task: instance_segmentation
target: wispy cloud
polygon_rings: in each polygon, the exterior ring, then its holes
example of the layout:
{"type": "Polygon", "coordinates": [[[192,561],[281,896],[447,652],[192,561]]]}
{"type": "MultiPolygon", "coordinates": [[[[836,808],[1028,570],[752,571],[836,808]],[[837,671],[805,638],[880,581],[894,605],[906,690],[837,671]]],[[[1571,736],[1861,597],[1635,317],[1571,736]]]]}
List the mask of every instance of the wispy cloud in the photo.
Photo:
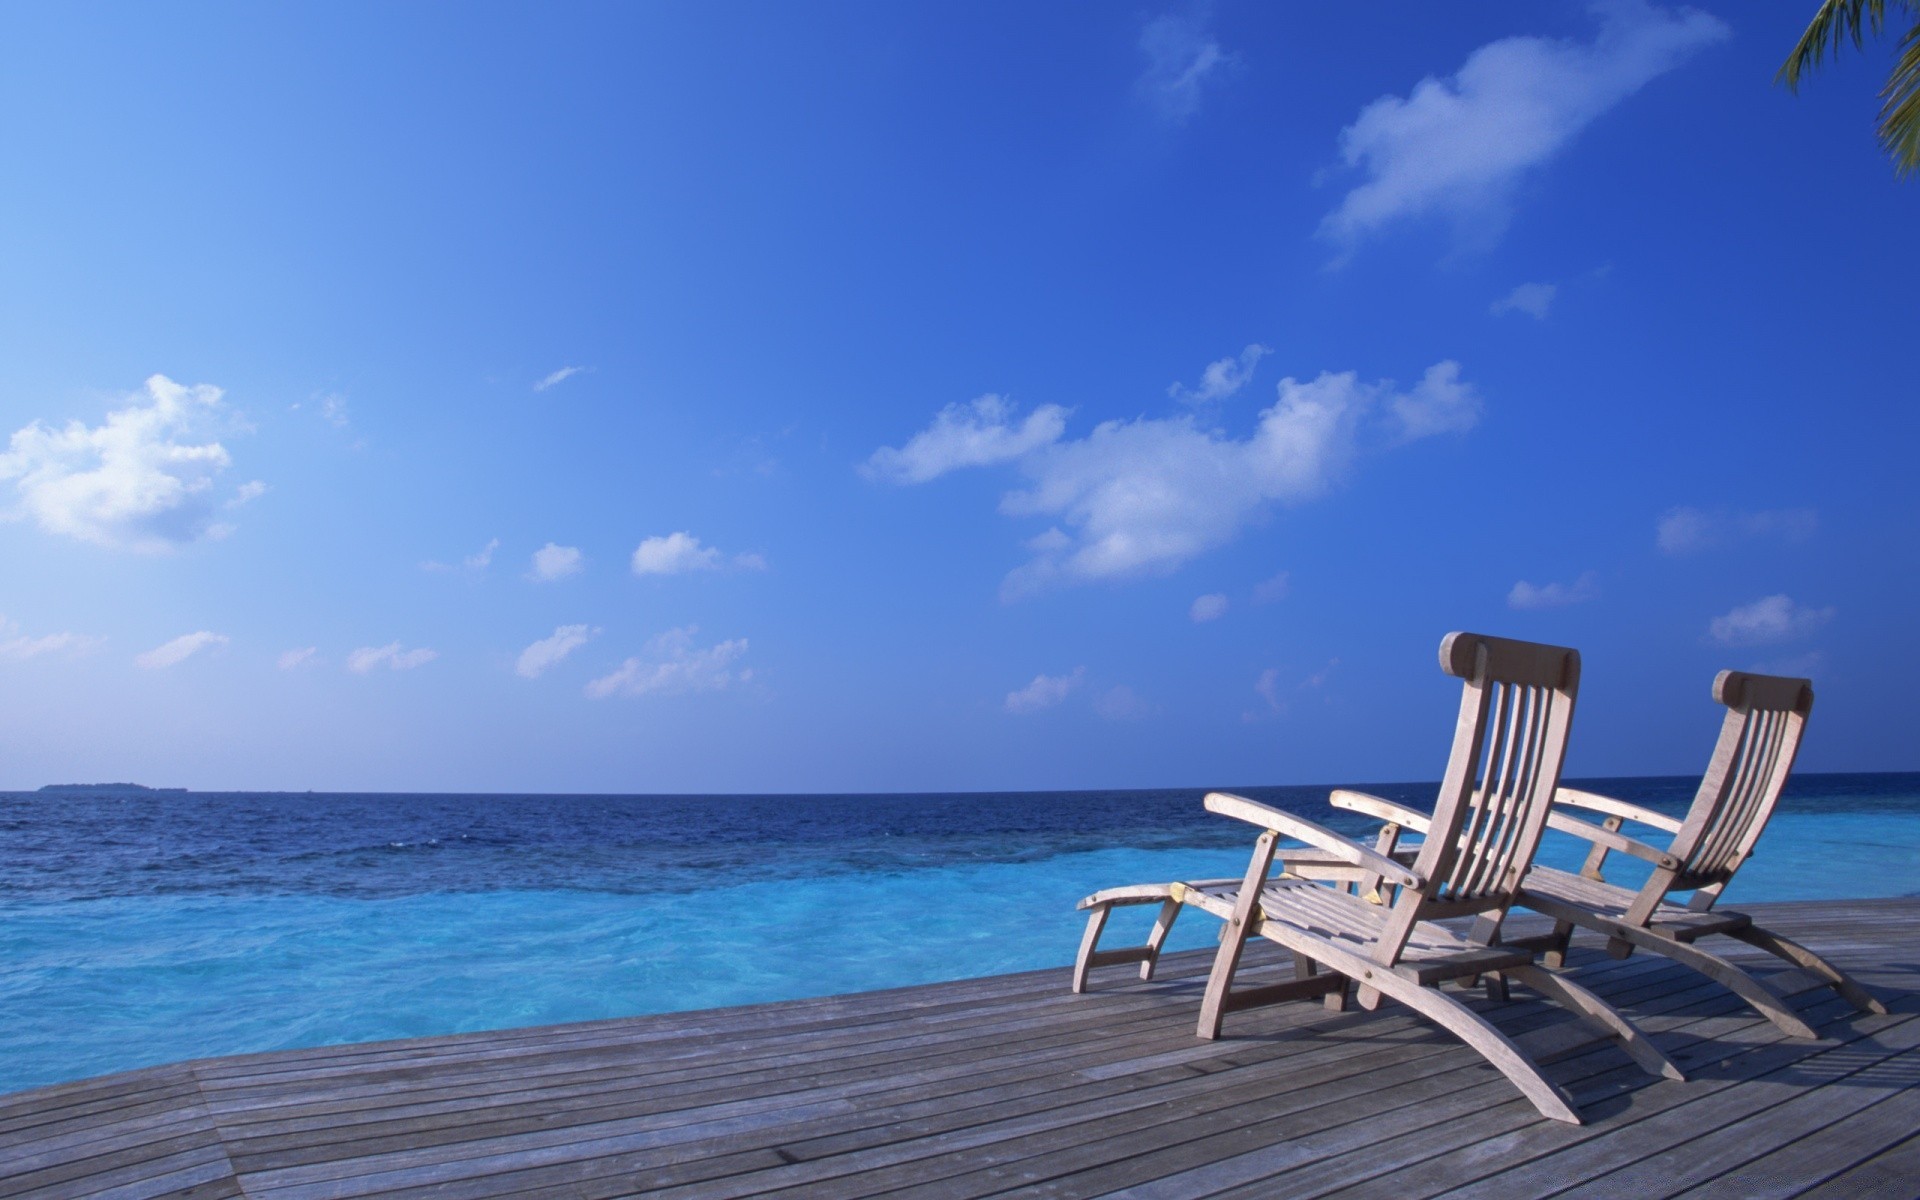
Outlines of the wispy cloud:
{"type": "Polygon", "coordinates": [[[303,667],[319,665],[318,647],[306,647],[287,650],[277,657],[277,667],[282,670],[295,670],[303,667]]]}
{"type": "Polygon", "coordinates": [[[1246,347],[1238,357],[1223,358],[1210,363],[1203,370],[1199,384],[1191,389],[1177,381],[1169,386],[1167,395],[1182,404],[1198,406],[1225,399],[1235,394],[1251,381],[1260,360],[1271,352],[1266,346],[1254,344],[1246,347]]]}
{"type": "Polygon", "coordinates": [[[953,403],[940,410],[930,427],[913,436],[903,447],[877,449],[861,469],[868,478],[900,484],[924,483],[953,470],[1012,461],[1058,439],[1064,433],[1067,410],[1057,405],[1043,405],[1015,426],[1015,407],[1003,396],[987,394],[967,404],[953,403]]]}
{"type": "Polygon", "coordinates": [[[668,575],[719,569],[728,565],[737,570],[764,570],[768,566],[764,557],[757,553],[740,553],[729,556],[717,548],[703,545],[699,538],[685,531],[678,531],[668,535],[647,537],[632,554],[631,568],[634,575],[668,575]]]}
{"type": "Polygon", "coordinates": [[[585,685],[585,695],[597,699],[619,695],[634,696],[723,690],[752,679],[751,669],[735,669],[735,665],[749,650],[745,638],[726,640],[704,648],[695,644],[696,627],[690,626],[667,631],[652,640],[643,655],[628,658],[616,670],[585,685]]]}
{"type": "MultiPolygon", "coordinates": [[[[1229,540],[1270,503],[1298,503],[1316,497],[1342,479],[1351,460],[1363,449],[1383,449],[1474,426],[1484,406],[1474,386],[1461,380],[1457,362],[1433,364],[1415,387],[1402,393],[1391,381],[1363,384],[1354,372],[1326,373],[1304,383],[1289,377],[1278,382],[1276,403],[1259,414],[1252,435],[1239,440],[1202,424],[1191,415],[1104,422],[1083,439],[1063,440],[1065,409],[1038,409],[1017,437],[1007,412],[999,406],[973,412],[993,418],[966,440],[953,436],[963,414],[950,405],[908,447],[965,443],[972,450],[913,459],[926,469],[890,471],[897,482],[923,482],[958,466],[1015,461],[1032,486],[1005,494],[999,507],[1005,515],[1052,517],[1060,523],[1027,540],[1033,559],[1008,575],[1001,591],[1010,599],[1051,585],[1165,572],[1229,540]],[[1043,429],[1029,433],[1043,413],[1052,414],[1043,429]]],[[[906,451],[882,450],[873,460],[891,464],[906,451]]]]}
{"type": "Polygon", "coordinates": [[[1807,540],[1818,528],[1817,512],[1812,509],[1791,509],[1755,511],[1707,510],[1684,506],[1672,509],[1661,516],[1656,525],[1656,543],[1662,552],[1672,556],[1682,556],[1715,547],[1751,539],[1773,537],[1790,543],[1807,540]]]}
{"type": "Polygon", "coordinates": [[[602,631],[584,624],[558,626],[552,635],[531,644],[520,655],[516,664],[516,673],[525,678],[534,679],[563,660],[575,650],[584,645],[602,631]]]}
{"type": "Polygon", "coordinates": [[[1564,607],[1590,600],[1598,596],[1598,574],[1588,570],[1571,584],[1552,582],[1538,586],[1523,580],[1515,583],[1507,595],[1508,607],[1518,610],[1540,610],[1564,607]]]}
{"type": "MultiPolygon", "coordinates": [[[[492,538],[478,551],[463,558],[460,565],[470,572],[484,572],[490,565],[494,556],[500,545],[499,538],[492,538]]],[[[420,569],[430,572],[443,573],[457,570],[454,566],[435,560],[427,560],[420,563],[420,569]]]]}
{"type": "Polygon", "coordinates": [[[1056,706],[1080,685],[1085,675],[1085,667],[1078,667],[1068,674],[1055,676],[1040,674],[1025,686],[1008,693],[1004,701],[1004,711],[1016,715],[1026,715],[1056,706]]]}
{"type": "Polygon", "coordinates": [[[590,368],[568,365],[556,370],[532,384],[532,390],[536,392],[543,392],[590,368]]]}
{"type": "Polygon", "coordinates": [[[1280,671],[1276,668],[1267,668],[1260,673],[1254,684],[1254,690],[1264,701],[1270,714],[1277,716],[1285,715],[1288,705],[1280,698],[1279,689],[1280,671]]]}
{"type": "MultiPolygon", "coordinates": [[[[1288,716],[1292,707],[1288,692],[1282,690],[1283,673],[1279,668],[1271,667],[1262,670],[1255,680],[1252,690],[1263,700],[1264,708],[1245,710],[1242,714],[1242,722],[1254,723],[1288,716]]],[[[1293,693],[1324,692],[1327,684],[1339,666],[1340,660],[1336,657],[1329,660],[1319,669],[1298,680],[1292,689],[1293,693]]]]}
{"type": "Polygon", "coordinates": [[[357,674],[366,674],[382,666],[397,671],[414,669],[432,661],[439,656],[436,651],[426,648],[405,649],[401,643],[396,641],[383,646],[358,648],[349,653],[346,663],[347,669],[357,674]]]}
{"type": "Polygon", "coordinates": [[[1340,136],[1340,159],[1365,177],[1322,222],[1320,234],[1348,250],[1382,228],[1407,219],[1438,215],[1452,219],[1465,242],[1491,243],[1505,226],[1516,187],[1528,174],[1550,160],[1589,124],[1655,78],[1677,67],[1702,48],[1730,36],[1729,28],[1715,17],[1694,9],[1666,10],[1638,0],[1611,0],[1593,6],[1601,27],[1589,43],[1521,35],[1492,42],[1472,52],[1456,74],[1446,79],[1423,78],[1406,97],[1387,94],[1367,105],[1340,136]]]}
{"type": "Polygon", "coordinates": [[[1797,603],[1784,594],[1775,594],[1735,608],[1709,622],[1709,636],[1720,644],[1734,646],[1770,644],[1805,636],[1830,622],[1836,613],[1833,607],[1813,608],[1797,603]]]}
{"type": "Polygon", "coordinates": [[[230,640],[227,636],[207,631],[199,631],[181,636],[136,656],[134,660],[136,666],[149,670],[171,667],[203,651],[227,645],[230,640]]]}
{"type": "Polygon", "coordinates": [[[1436,364],[1410,392],[1400,392],[1389,382],[1365,384],[1353,373],[1325,373],[1310,381],[1280,380],[1277,402],[1259,415],[1253,435],[1238,440],[1202,426],[1188,417],[1105,422],[1083,439],[1052,444],[1020,461],[1031,487],[1004,495],[1000,508],[1006,515],[1052,517],[1062,524],[1028,544],[1034,557],[1006,577],[1002,593],[1011,598],[1057,584],[1164,573],[1230,540],[1270,503],[1298,504],[1319,496],[1341,481],[1363,445],[1389,446],[1472,426],[1481,405],[1475,389],[1459,380],[1457,363],[1436,364]]]}
{"type": "Polygon", "coordinates": [[[1161,121],[1173,125],[1184,124],[1199,111],[1206,87],[1219,80],[1236,61],[1208,31],[1203,11],[1190,14],[1167,14],[1145,22],[1138,43],[1146,64],[1136,82],[1136,91],[1161,121]]]}
{"type": "Polygon", "coordinates": [[[30,518],[45,532],[108,547],[156,553],[227,531],[215,521],[214,479],[232,463],[229,453],[218,441],[193,441],[208,434],[222,411],[222,389],[209,385],[183,386],[157,373],[145,382],[145,402],[136,394],[95,428],[76,420],[56,429],[36,421],[13,433],[0,459],[0,481],[13,481],[16,501],[0,513],[10,519],[30,518]]]}
{"type": "Polygon", "coordinates": [[[50,654],[65,652],[79,653],[94,649],[101,644],[102,639],[64,631],[35,637],[24,634],[17,622],[0,615],[0,661],[24,661],[50,654]]]}
{"type": "Polygon", "coordinates": [[[1103,719],[1111,721],[1126,721],[1142,719],[1152,714],[1153,705],[1128,685],[1118,684],[1101,691],[1093,700],[1094,712],[1103,719]]]}
{"type": "Polygon", "coordinates": [[[544,582],[558,580],[577,573],[583,568],[583,554],[577,547],[563,546],[550,542],[532,554],[530,577],[535,580],[544,582]]]}
{"type": "Polygon", "coordinates": [[[1255,604],[1267,604],[1283,600],[1290,594],[1291,584],[1289,573],[1284,571],[1256,585],[1253,590],[1252,599],[1255,604]]]}
{"type": "Polygon", "coordinates": [[[1189,613],[1190,619],[1196,623],[1203,623],[1216,620],[1225,615],[1230,607],[1229,598],[1223,594],[1215,593],[1198,596],[1190,606],[1189,613]]]}
{"type": "Polygon", "coordinates": [[[1521,312],[1540,320],[1545,320],[1558,291],[1557,285],[1550,283],[1524,283],[1517,286],[1504,297],[1492,303],[1489,310],[1494,316],[1513,311],[1521,312]]]}

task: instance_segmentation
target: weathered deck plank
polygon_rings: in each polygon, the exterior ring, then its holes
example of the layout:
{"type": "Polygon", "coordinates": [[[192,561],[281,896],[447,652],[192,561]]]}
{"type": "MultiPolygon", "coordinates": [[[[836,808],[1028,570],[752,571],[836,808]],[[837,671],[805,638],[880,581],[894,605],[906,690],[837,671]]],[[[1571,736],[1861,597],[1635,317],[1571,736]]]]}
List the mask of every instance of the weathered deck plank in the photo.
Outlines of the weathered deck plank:
{"type": "MultiPolygon", "coordinates": [[[[934,1200],[991,1195],[1188,1197],[1509,1195],[1916,1196],[1920,1185],[1920,900],[1766,905],[1766,923],[1829,954],[1889,1002],[1888,1016],[1861,1016],[1823,990],[1801,993],[1794,1004],[1821,1038],[1789,1039],[1722,988],[1661,959],[1608,960],[1591,941],[1576,941],[1576,978],[1633,1016],[1692,1076],[1684,1085],[1652,1079],[1561,1011],[1516,991],[1510,1004],[1475,1001],[1585,1106],[1586,1126],[1546,1121],[1479,1057],[1403,1009],[1333,1014],[1312,1003],[1246,1013],[1220,1042],[1196,1041],[1192,1029],[1209,953],[1169,956],[1152,984],[1122,966],[1099,971],[1090,995],[1069,995],[1064,969],[762,1006],[204,1060],[0,1096],[0,1199],[187,1196],[295,1200],[372,1195],[459,1200],[528,1196],[894,1196],[934,1200]]],[[[1281,965],[1272,953],[1250,968],[1250,980],[1281,965]]],[[[1773,960],[1743,951],[1733,956],[1764,970],[1773,960]]]]}

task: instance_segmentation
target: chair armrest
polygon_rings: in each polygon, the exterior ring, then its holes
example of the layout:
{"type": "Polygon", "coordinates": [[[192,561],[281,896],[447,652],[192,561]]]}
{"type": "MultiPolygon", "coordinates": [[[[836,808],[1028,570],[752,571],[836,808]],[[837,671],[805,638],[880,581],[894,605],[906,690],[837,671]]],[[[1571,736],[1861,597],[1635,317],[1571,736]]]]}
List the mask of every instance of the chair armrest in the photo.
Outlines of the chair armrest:
{"type": "Polygon", "coordinates": [[[1676,835],[1683,825],[1680,820],[1655,811],[1600,795],[1569,788],[1557,788],[1553,798],[1554,805],[1567,805],[1646,824],[1676,835]]]}
{"type": "Polygon", "coordinates": [[[1332,791],[1330,802],[1331,806],[1366,814],[1424,835],[1430,830],[1431,817],[1378,796],[1346,789],[1332,791]]]}
{"type": "Polygon", "coordinates": [[[1246,798],[1227,793],[1215,792],[1206,795],[1204,803],[1207,810],[1258,825],[1281,835],[1303,841],[1327,851],[1355,866],[1361,867],[1397,885],[1418,888],[1425,882],[1420,876],[1401,864],[1343,836],[1305,819],[1246,798]]]}
{"type": "Polygon", "coordinates": [[[1678,871],[1681,865],[1677,858],[1634,839],[1558,812],[1549,811],[1548,826],[1553,829],[1576,836],[1593,843],[1636,857],[1660,867],[1678,871]]]}

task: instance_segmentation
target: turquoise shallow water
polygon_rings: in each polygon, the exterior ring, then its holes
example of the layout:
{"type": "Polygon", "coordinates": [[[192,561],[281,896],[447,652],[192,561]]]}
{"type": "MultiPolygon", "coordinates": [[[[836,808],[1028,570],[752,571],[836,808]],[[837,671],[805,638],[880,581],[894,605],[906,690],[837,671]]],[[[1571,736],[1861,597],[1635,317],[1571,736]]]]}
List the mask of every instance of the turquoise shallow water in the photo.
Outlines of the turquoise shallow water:
{"type": "MultiPolygon", "coordinates": [[[[0,829],[0,1091],[205,1055],[579,1020],[784,999],[1062,965],[1071,959],[1082,926],[1075,899],[1113,883],[1240,874],[1251,838],[1232,822],[1191,815],[1197,792],[1101,794],[1114,834],[1084,828],[1085,796],[947,798],[940,820],[903,817],[888,805],[926,804],[927,798],[777,798],[764,803],[805,808],[800,833],[762,819],[764,839],[733,850],[690,836],[643,872],[619,868],[647,854],[614,838],[540,832],[606,830],[633,815],[660,816],[654,800],[517,798],[552,809],[540,818],[513,818],[515,798],[381,798],[387,820],[420,820],[419,807],[441,806],[481,849],[441,850],[447,841],[346,837],[315,866],[310,842],[345,818],[322,802],[306,833],[285,827],[287,801],[255,796],[205,808],[208,830],[157,850],[141,822],[178,830],[185,800],[144,800],[105,820],[99,810],[12,813],[0,829]]],[[[1799,794],[1777,818],[1728,901],[1920,894],[1920,777],[1799,794]]],[[[1173,939],[1180,948],[1211,944],[1210,922],[1190,915],[1173,939]]],[[[1323,819],[1305,801],[1323,790],[1270,789],[1267,798],[1323,819]]],[[[1575,867],[1584,849],[1554,834],[1542,858],[1575,867]]],[[[1672,808],[1674,783],[1640,780],[1639,799],[1672,808]]],[[[743,800],[677,801],[676,823],[743,800]]],[[[1147,909],[1116,915],[1120,937],[1145,927],[1147,909]]],[[[361,834],[381,820],[347,805],[361,834]]],[[[639,830],[655,852],[659,834],[639,830]]]]}

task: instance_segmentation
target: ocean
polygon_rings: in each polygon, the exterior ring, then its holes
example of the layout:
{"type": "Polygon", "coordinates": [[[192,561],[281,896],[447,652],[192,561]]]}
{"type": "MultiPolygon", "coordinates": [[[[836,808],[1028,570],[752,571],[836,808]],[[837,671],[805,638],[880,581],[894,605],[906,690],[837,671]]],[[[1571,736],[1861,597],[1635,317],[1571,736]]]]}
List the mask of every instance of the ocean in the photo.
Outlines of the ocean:
{"type": "MultiPolygon", "coordinates": [[[[763,1002],[1062,965],[1071,961],[1083,922],[1074,902],[1103,885],[1242,873],[1253,830],[1202,811],[1198,788],[1144,791],[828,796],[337,795],[286,793],[0,793],[0,1092],[194,1057],[763,1002]]],[[[1800,775],[1726,902],[1920,894],[1920,775],[1800,775]]],[[[1691,800],[1694,778],[1568,781],[1676,814],[1691,800]]],[[[1325,805],[1325,786],[1231,788],[1354,834],[1371,826],[1325,805]]],[[[1541,860],[1575,868],[1585,845],[1551,833],[1541,860]]],[[[1364,788],[1425,809],[1434,784],[1389,784],[1364,788]]],[[[1210,945],[1210,921],[1188,918],[1175,932],[1175,948],[1210,945]]],[[[1139,909],[1116,914],[1114,939],[1152,914],[1139,909]]]]}

